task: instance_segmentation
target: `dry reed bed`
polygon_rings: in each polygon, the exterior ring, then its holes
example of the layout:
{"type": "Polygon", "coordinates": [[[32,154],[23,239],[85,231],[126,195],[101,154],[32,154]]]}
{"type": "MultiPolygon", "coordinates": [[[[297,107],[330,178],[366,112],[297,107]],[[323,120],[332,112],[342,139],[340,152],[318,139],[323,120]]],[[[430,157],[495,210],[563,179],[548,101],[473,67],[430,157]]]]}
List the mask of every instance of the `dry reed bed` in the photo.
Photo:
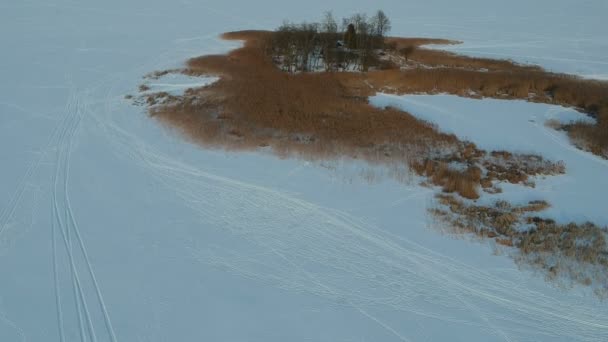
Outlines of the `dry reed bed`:
{"type": "MultiPolygon", "coordinates": [[[[209,147],[243,150],[264,148],[282,156],[297,156],[309,159],[327,159],[348,157],[391,166],[402,165],[413,170],[447,193],[456,193],[467,199],[478,199],[480,190],[493,193],[500,191],[499,184],[505,182],[534,186],[528,177],[541,174],[548,175],[565,173],[564,164],[544,160],[541,156],[515,155],[502,151],[482,151],[470,142],[463,142],[453,135],[442,133],[433,125],[394,108],[377,108],[369,105],[367,97],[381,90],[399,93],[434,93],[443,92],[467,96],[481,96],[525,99],[531,101],[569,105],[586,110],[598,118],[599,124],[594,126],[579,124],[565,127],[591,150],[600,151],[606,146],[606,135],[598,131],[605,125],[607,89],[606,83],[584,80],[569,76],[547,73],[538,67],[517,65],[513,62],[464,57],[444,52],[417,48],[407,60],[425,68],[381,70],[359,73],[338,72],[289,74],[280,71],[266,54],[264,44],[272,33],[264,31],[242,31],[224,34],[224,39],[244,40],[244,46],[224,55],[202,56],[189,60],[186,69],[179,71],[191,75],[212,75],[221,77],[217,82],[205,87],[187,90],[183,96],[172,96],[165,93],[149,94],[146,98],[152,116],[171,127],[175,128],[193,141],[209,147]]],[[[555,225],[548,229],[539,223],[529,235],[519,235],[513,227],[524,222],[524,213],[542,210],[546,204],[532,203],[526,207],[512,207],[507,204],[496,210],[479,207],[468,207],[454,199],[447,207],[449,211],[434,210],[435,214],[458,229],[496,239],[500,244],[517,246],[522,252],[522,259],[558,253],[575,265],[580,263],[598,266],[578,252],[572,254],[566,247],[572,245],[553,232],[570,232],[572,227],[555,225]],[[548,248],[528,241],[549,241],[549,236],[559,239],[548,248]]],[[[441,40],[391,38],[397,46],[418,45],[449,42],[441,40]]],[[[556,269],[542,258],[530,261],[551,271],[556,269]]],[[[597,238],[593,248],[605,252],[605,241],[597,238]]],[[[149,76],[155,78],[174,71],[158,71],[149,76]]],[[[599,228],[592,226],[584,232],[597,232],[599,228]]],[[[601,268],[602,277],[608,274],[601,268]]]]}
{"type": "MultiPolygon", "coordinates": [[[[488,97],[504,99],[522,99],[530,101],[574,107],[596,118],[598,124],[578,123],[563,127],[578,146],[601,156],[608,157],[608,82],[596,80],[584,79],[571,75],[548,72],[538,66],[518,64],[508,60],[468,57],[444,51],[420,48],[422,45],[437,44],[454,44],[458,42],[441,39],[419,38],[402,38],[392,37],[387,39],[388,44],[394,44],[395,51],[408,46],[413,47],[413,52],[408,58],[408,63],[418,67],[401,71],[396,65],[393,69],[359,73],[340,73],[336,76],[340,83],[352,90],[358,90],[360,96],[366,96],[379,90],[401,94],[412,93],[446,93],[471,97],[488,97]]],[[[261,31],[241,31],[224,34],[224,39],[243,40],[247,42],[245,48],[261,49],[273,32],[261,31]]],[[[270,67],[271,62],[259,62],[270,67]]]]}
{"type": "MultiPolygon", "coordinates": [[[[262,31],[242,31],[224,34],[224,38],[244,40],[244,46],[225,55],[202,56],[189,60],[185,73],[192,75],[220,75],[220,81],[206,87],[188,90],[183,97],[173,98],[166,94],[154,94],[147,97],[151,115],[172,127],[176,127],[189,138],[204,145],[236,149],[254,149],[266,146],[279,155],[297,155],[312,159],[347,156],[372,162],[389,163],[400,162],[429,177],[434,184],[442,186],[445,191],[458,193],[467,198],[478,198],[481,177],[471,177],[470,172],[452,169],[447,164],[437,168],[440,172],[432,175],[420,171],[419,164],[456,160],[468,164],[468,168],[484,168],[496,164],[489,159],[482,160],[486,153],[478,150],[472,144],[460,141],[455,136],[439,132],[435,126],[417,119],[405,112],[391,108],[375,108],[368,103],[367,97],[387,84],[402,92],[410,71],[389,70],[364,73],[310,73],[288,74],[278,70],[266,54],[264,45],[273,33],[262,31]]],[[[416,38],[408,40],[392,38],[398,44],[427,44],[447,41],[416,38]]],[[[525,181],[527,173],[516,178],[484,176],[485,185],[495,179],[507,179],[515,183],[525,181]]],[[[489,62],[494,66],[520,68],[507,61],[489,62]]],[[[474,63],[484,63],[482,59],[474,59],[474,63]]],[[[461,60],[463,57],[449,57],[461,60]]]]}
{"type": "Polygon", "coordinates": [[[498,245],[517,248],[518,253],[511,255],[521,266],[531,267],[544,273],[549,280],[555,280],[559,283],[569,285],[575,283],[593,287],[595,294],[602,298],[608,298],[608,230],[589,222],[581,224],[559,224],[552,220],[540,218],[534,215],[550,206],[545,201],[531,201],[526,205],[514,206],[504,201],[498,201],[490,206],[477,205],[460,200],[450,195],[437,195],[439,205],[429,211],[438,220],[443,231],[448,227],[448,233],[467,234],[485,239],[492,239],[498,245]]]}

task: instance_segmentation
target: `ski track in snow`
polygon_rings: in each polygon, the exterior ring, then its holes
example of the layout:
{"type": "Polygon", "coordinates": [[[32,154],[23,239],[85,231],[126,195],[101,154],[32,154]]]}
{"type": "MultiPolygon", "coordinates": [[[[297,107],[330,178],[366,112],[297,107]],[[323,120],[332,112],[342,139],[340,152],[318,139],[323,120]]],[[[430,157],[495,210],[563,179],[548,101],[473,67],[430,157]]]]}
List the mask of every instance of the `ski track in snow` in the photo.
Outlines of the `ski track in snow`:
{"type": "Polygon", "coordinates": [[[570,336],[577,339],[591,341],[600,339],[608,333],[608,316],[602,312],[594,312],[585,307],[561,303],[540,293],[522,288],[513,283],[479,271],[471,266],[455,262],[436,252],[405,239],[391,234],[347,214],[310,203],[274,190],[224,177],[184,163],[159,152],[133,134],[118,126],[108,115],[94,117],[117,152],[134,161],[180,196],[189,207],[199,215],[202,221],[224,229],[228,233],[242,238],[259,247],[261,253],[256,255],[244,254],[224,248],[200,248],[194,240],[187,246],[194,258],[202,263],[214,265],[248,278],[291,291],[310,293],[356,309],[404,341],[409,340],[388,324],[367,312],[379,308],[410,312],[422,316],[467,325],[491,332],[506,341],[517,340],[528,334],[544,336],[548,338],[570,336]],[[453,310],[460,310],[463,305],[480,317],[478,321],[467,321],[449,313],[453,310]],[[428,310],[428,300],[438,307],[434,310],[428,310]]]}
{"type": "MultiPolygon", "coordinates": [[[[135,146],[129,157],[137,157],[141,164],[182,197],[186,203],[207,222],[214,220],[232,234],[239,235],[278,257],[270,265],[268,260],[256,260],[255,256],[241,255],[236,251],[208,250],[198,249],[196,245],[189,247],[194,257],[201,262],[218,265],[249,278],[267,282],[288,290],[308,292],[359,308],[383,306],[396,310],[410,311],[420,315],[453,322],[476,325],[481,329],[489,329],[509,340],[508,334],[523,333],[537,329],[548,336],[568,336],[587,337],[590,341],[606,334],[608,317],[589,312],[583,307],[566,306],[538,293],[516,288],[514,284],[484,274],[467,265],[457,264],[437,253],[382,231],[345,214],[317,206],[272,190],[214,175],[183,164],[152,150],[119,128],[114,127],[112,141],[120,144],[117,150],[124,151],[126,146],[135,146]],[[458,318],[444,315],[441,310],[428,312],[412,303],[418,298],[432,298],[433,294],[441,296],[434,301],[443,308],[459,308],[463,304],[477,312],[487,326],[474,322],[461,322],[458,318]],[[507,310],[520,328],[509,331],[498,327],[491,322],[506,319],[472,304],[478,302],[495,305],[507,310]],[[306,263],[332,269],[328,272],[314,276],[303,268],[306,263]],[[387,293],[379,297],[371,296],[364,291],[382,287],[387,293]],[[355,291],[352,280],[369,281],[369,287],[355,291]],[[217,218],[218,209],[230,205],[238,208],[217,218]],[[261,217],[260,222],[253,221],[254,217],[261,217]]],[[[111,123],[105,122],[106,128],[111,129],[111,123]]]]}
{"type": "Polygon", "coordinates": [[[66,115],[51,138],[51,144],[55,153],[55,171],[53,179],[52,196],[52,218],[51,227],[53,275],[58,329],[60,341],[66,341],[66,331],[77,329],[81,341],[99,341],[97,330],[105,329],[107,340],[113,342],[117,341],[105,304],[100,287],[98,283],[70,203],[69,192],[70,162],[72,151],[73,142],[84,115],[88,110],[80,95],[73,90],[68,99],[65,109],[66,115]],[[62,266],[67,269],[71,279],[72,293],[77,318],[77,322],[73,324],[65,321],[67,306],[63,303],[62,296],[61,281],[59,271],[62,266]],[[64,266],[59,263],[61,257],[56,242],[57,229],[60,233],[60,239],[63,243],[64,248],[64,266]],[[101,323],[94,322],[92,316],[92,310],[99,310],[103,316],[104,326],[100,327],[101,323]],[[72,242],[75,236],[79,250],[74,250],[72,242]],[[84,277],[82,267],[86,272],[84,277]]]}
{"type": "MultiPolygon", "coordinates": [[[[437,252],[381,230],[344,213],[310,203],[274,190],[220,176],[189,165],[163,154],[112,121],[110,107],[114,100],[110,86],[106,95],[106,115],[91,116],[104,131],[117,154],[133,160],[177,194],[203,220],[224,228],[226,232],[241,237],[262,250],[260,255],[245,255],[222,248],[200,248],[194,240],[187,247],[198,262],[223,268],[245,277],[291,291],[310,293],[354,308],[404,342],[411,340],[369,312],[379,308],[410,312],[420,316],[466,325],[491,332],[505,341],[518,340],[527,334],[544,336],[548,338],[570,336],[575,339],[592,341],[602,339],[608,332],[608,317],[605,313],[589,311],[588,308],[562,304],[540,293],[521,288],[515,284],[478,271],[474,267],[454,262],[437,252]],[[465,306],[480,318],[476,321],[464,320],[450,313],[465,306]],[[438,308],[429,311],[427,301],[431,301],[438,308]],[[381,295],[375,295],[376,289],[384,291],[381,295]],[[507,315],[498,313],[506,309],[507,315]]],[[[73,214],[64,197],[65,210],[72,219],[73,214]]],[[[112,341],[116,341],[110,325],[108,331],[112,341]]],[[[82,307],[87,307],[84,298],[79,298],[82,307]]],[[[77,225],[72,220],[71,227],[77,231],[77,225]]],[[[77,274],[75,287],[80,288],[77,274]]],[[[99,295],[99,304],[103,308],[103,301],[99,295]]]]}
{"type": "MultiPolygon", "coordinates": [[[[539,292],[522,287],[512,279],[507,280],[479,270],[475,266],[461,263],[406,238],[388,232],[362,219],[334,209],[315,204],[277,190],[223,176],[208,168],[192,165],[162,152],[114,120],[113,105],[123,97],[116,89],[126,82],[133,82],[126,75],[146,73],[164,65],[171,53],[170,49],[138,67],[136,72],[110,74],[86,88],[71,87],[64,111],[48,139],[28,165],[0,213],[0,238],[14,218],[27,190],[45,159],[54,156],[50,204],[52,220],[49,225],[52,276],[49,280],[54,294],[58,341],[120,341],[112,324],[111,308],[105,303],[102,279],[97,279],[94,265],[70,199],[70,166],[73,147],[82,124],[93,124],[105,135],[114,152],[139,166],[177,195],[201,221],[253,246],[255,252],[232,249],[228,246],[210,246],[183,235],[184,246],[194,260],[287,291],[310,294],[329,300],[337,306],[351,307],[401,341],[414,340],[378,313],[391,311],[412,313],[417,316],[467,326],[472,329],[488,332],[505,341],[518,341],[534,336],[550,340],[557,337],[583,341],[602,341],[608,336],[608,315],[606,311],[571,302],[565,303],[539,292]],[[470,311],[475,319],[461,315],[463,310],[470,311]],[[99,112],[91,108],[101,103],[103,109],[99,112]]],[[[174,39],[176,44],[214,40],[215,34],[174,39]]],[[[26,341],[26,334],[1,312],[0,319],[17,331],[22,340],[26,341]]],[[[231,11],[209,8],[214,13],[246,22],[231,11]]],[[[426,195],[429,190],[421,188],[399,201],[426,195]]],[[[104,12],[101,8],[68,6],[73,9],[104,12]]],[[[249,21],[255,27],[263,25],[249,21]]]]}

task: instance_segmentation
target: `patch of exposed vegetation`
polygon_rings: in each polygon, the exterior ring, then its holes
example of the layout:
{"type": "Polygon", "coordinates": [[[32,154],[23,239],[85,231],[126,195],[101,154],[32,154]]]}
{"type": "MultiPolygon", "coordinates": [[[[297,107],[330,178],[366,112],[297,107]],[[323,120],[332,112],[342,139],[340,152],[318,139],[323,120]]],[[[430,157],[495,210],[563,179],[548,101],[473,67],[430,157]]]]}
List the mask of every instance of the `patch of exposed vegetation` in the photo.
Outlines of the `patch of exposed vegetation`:
{"type": "Polygon", "coordinates": [[[497,245],[509,247],[515,260],[523,267],[530,267],[544,273],[549,280],[555,280],[562,284],[576,283],[593,287],[595,293],[602,298],[608,297],[608,228],[598,226],[589,222],[581,224],[572,223],[566,224],[559,224],[552,220],[540,218],[535,214],[549,207],[546,201],[532,201],[525,205],[515,206],[503,201],[498,201],[489,206],[478,205],[461,200],[453,196],[439,194],[437,207],[430,209],[431,215],[440,222],[442,228],[450,233],[465,234],[495,241],[497,245]]]}
{"type": "Polygon", "coordinates": [[[331,12],[327,12],[320,23],[303,23],[299,24],[285,23],[264,41],[264,52],[271,57],[272,61],[284,71],[293,73],[297,72],[320,71],[366,71],[373,67],[389,68],[393,66],[389,60],[381,57],[385,55],[385,50],[396,45],[385,43],[385,36],[391,27],[390,19],[380,10],[370,17],[364,14],[356,14],[348,18],[343,18],[340,27],[331,12]]]}
{"type": "Polygon", "coordinates": [[[169,70],[154,71],[144,76],[145,79],[158,79],[168,74],[175,73],[179,73],[183,70],[177,69],[167,69],[169,70]]]}
{"type": "MultiPolygon", "coordinates": [[[[375,34],[357,35],[360,42],[353,42],[351,48],[332,45],[323,50],[324,35],[316,36],[317,26],[284,25],[281,33],[254,31],[227,33],[224,38],[245,40],[245,46],[226,55],[198,57],[190,60],[184,72],[191,75],[218,75],[220,81],[205,87],[187,90],[183,96],[172,97],[164,93],[146,95],[151,115],[181,131],[194,140],[207,146],[221,146],[231,149],[253,149],[264,147],[282,156],[295,155],[311,159],[325,159],[345,156],[374,163],[391,164],[398,162],[425,176],[448,192],[455,192],[467,198],[478,198],[479,187],[490,193],[499,191],[493,182],[506,180],[515,183],[525,183],[529,177],[542,172],[530,167],[529,159],[543,164],[545,169],[556,165],[537,156],[512,156],[504,154],[499,158],[497,154],[479,150],[472,144],[460,141],[452,135],[439,132],[435,126],[394,108],[374,108],[366,99],[378,89],[366,80],[378,82],[371,76],[381,71],[363,73],[325,72],[302,72],[325,62],[313,61],[329,54],[350,49],[358,61],[348,62],[355,64],[364,62],[356,52],[359,44],[371,44],[376,48],[385,33],[362,21],[362,15],[353,17],[375,34]],[[275,52],[296,50],[288,67],[277,67],[275,52]],[[464,165],[468,172],[453,168],[454,163],[464,165]]],[[[418,38],[406,39],[386,38],[388,48],[372,50],[377,53],[402,50],[404,45],[411,44],[446,43],[447,41],[418,38]]],[[[514,64],[504,61],[492,63],[489,67],[496,68],[514,64]]],[[[327,26],[333,26],[331,17],[326,17],[327,26]]],[[[345,19],[343,26],[349,27],[349,19],[345,19]]],[[[329,68],[333,70],[339,67],[332,63],[329,68]]],[[[557,173],[544,170],[544,175],[557,173]]],[[[471,65],[484,61],[476,59],[471,65]]],[[[339,38],[345,33],[334,33],[339,38]]],[[[376,18],[370,22],[383,21],[376,18]]],[[[165,75],[161,72],[152,75],[165,75]]]]}
{"type": "Polygon", "coordinates": [[[321,23],[284,24],[271,34],[265,36],[261,43],[262,49],[275,65],[287,72],[334,71],[375,71],[348,80],[365,83],[377,90],[402,94],[409,93],[447,93],[470,97],[487,97],[526,100],[574,107],[596,118],[596,124],[578,122],[563,127],[577,146],[598,155],[608,158],[608,82],[583,79],[575,76],[548,72],[537,66],[518,64],[508,60],[466,57],[444,51],[425,49],[420,46],[430,44],[453,44],[458,42],[439,39],[385,37],[390,28],[390,21],[382,11],[378,12],[370,18],[361,13],[343,19],[340,26],[330,13],[326,13],[321,23]]]}
{"type": "Polygon", "coordinates": [[[565,173],[566,167],[562,161],[555,162],[549,161],[537,155],[521,154],[516,154],[504,151],[492,151],[489,156],[482,161],[482,164],[487,171],[485,177],[485,182],[494,180],[505,181],[514,184],[522,184],[534,187],[534,183],[530,180],[530,176],[547,175],[556,175],[565,173]]]}
{"type": "Polygon", "coordinates": [[[562,161],[555,162],[546,160],[537,155],[519,154],[514,154],[504,151],[493,151],[489,153],[485,151],[477,149],[473,143],[464,143],[456,153],[446,155],[442,157],[437,156],[432,159],[427,159],[422,162],[414,163],[412,167],[419,175],[426,176],[432,184],[442,187],[443,192],[450,193],[454,192],[468,199],[478,199],[479,195],[477,190],[480,186],[485,192],[492,193],[501,192],[496,183],[505,182],[534,187],[534,183],[529,177],[541,175],[547,176],[565,173],[565,166],[562,161]]]}
{"type": "MultiPolygon", "coordinates": [[[[600,155],[608,156],[608,83],[548,72],[537,66],[520,65],[511,61],[467,57],[422,47],[427,44],[452,44],[457,42],[438,39],[385,37],[391,22],[380,12],[370,19],[363,15],[356,15],[343,20],[339,31],[337,21],[328,13],[320,24],[285,24],[276,31],[242,31],[223,34],[223,39],[244,41],[244,45],[226,55],[201,56],[189,60],[185,69],[160,71],[149,74],[147,78],[155,79],[170,73],[182,73],[193,76],[217,76],[220,80],[205,87],[189,89],[179,96],[151,92],[142,87],[142,96],[148,106],[150,115],[204,146],[242,150],[265,149],[282,157],[295,156],[313,160],[326,160],[345,157],[384,165],[399,172],[389,172],[394,179],[410,181],[403,170],[410,170],[426,179],[428,183],[441,188],[440,207],[432,209],[432,214],[454,230],[493,240],[499,245],[513,248],[521,265],[532,265],[552,278],[569,277],[577,283],[594,284],[597,294],[606,293],[606,264],[605,229],[592,225],[561,225],[532,216],[549,205],[541,200],[521,207],[498,201],[494,206],[477,206],[470,201],[479,198],[479,191],[498,194],[502,182],[534,187],[533,176],[564,174],[566,165],[533,155],[515,154],[503,151],[485,151],[403,111],[393,108],[377,108],[368,104],[368,97],[379,91],[399,94],[418,93],[448,93],[462,96],[516,99],[575,107],[597,118],[597,125],[578,123],[567,125],[552,123],[556,129],[566,130],[577,145],[600,155]],[[448,193],[458,194],[462,200],[448,193]]],[[[361,177],[375,182],[376,174],[364,171],[361,177]]]]}

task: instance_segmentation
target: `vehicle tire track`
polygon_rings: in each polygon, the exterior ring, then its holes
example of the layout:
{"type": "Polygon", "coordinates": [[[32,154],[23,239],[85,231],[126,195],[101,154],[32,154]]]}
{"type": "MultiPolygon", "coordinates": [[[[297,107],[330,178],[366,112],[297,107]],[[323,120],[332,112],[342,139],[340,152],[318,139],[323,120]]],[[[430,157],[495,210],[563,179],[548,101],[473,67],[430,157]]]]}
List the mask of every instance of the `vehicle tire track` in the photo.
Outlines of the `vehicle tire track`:
{"type": "Polygon", "coordinates": [[[38,158],[34,159],[28,166],[25,172],[18,182],[16,188],[10,198],[9,202],[0,215],[0,236],[2,235],[18,207],[24,195],[28,181],[31,177],[38,169],[48,150],[56,141],[59,137],[61,130],[64,126],[70,115],[69,107],[71,107],[74,100],[74,95],[71,90],[64,109],[66,113],[64,117],[59,121],[53,130],[46,143],[40,150],[38,158]]]}
{"type": "MultiPolygon", "coordinates": [[[[99,284],[95,275],[92,265],[88,256],[88,253],[80,233],[77,222],[74,216],[70,200],[68,188],[69,184],[70,164],[70,158],[72,151],[73,140],[77,126],[71,133],[68,143],[65,163],[64,182],[64,194],[67,214],[68,214],[70,223],[75,234],[90,277],[92,281],[97,298],[103,315],[106,328],[111,341],[116,342],[117,341],[116,337],[99,284]]],[[[86,109],[82,112],[86,113],[86,109]]]]}
{"type": "MultiPolygon", "coordinates": [[[[59,170],[59,156],[57,156],[55,170],[53,180],[54,185],[51,203],[51,214],[52,218],[51,225],[52,264],[53,274],[55,300],[57,324],[60,342],[65,342],[66,338],[65,330],[64,315],[62,307],[62,299],[59,281],[59,270],[57,257],[56,228],[57,222],[59,221],[58,212],[56,206],[56,195],[55,191],[59,170]]],[[[74,97],[71,90],[64,109],[66,114],[55,129],[48,144],[50,145],[56,136],[58,140],[54,143],[58,149],[61,128],[64,128],[72,111],[74,97]]],[[[81,321],[82,321],[78,303],[76,301],[76,309],[78,313],[79,326],[82,326],[81,321]]],[[[83,341],[83,335],[81,331],[81,341],[83,341]]],[[[76,299],[76,294],[74,291],[74,298],[76,299]]]]}
{"type": "Polygon", "coordinates": [[[90,313],[83,291],[81,281],[77,271],[71,246],[68,237],[67,215],[64,208],[63,216],[59,206],[58,194],[60,174],[65,172],[65,166],[67,147],[67,143],[66,138],[76,130],[80,121],[77,98],[75,96],[68,109],[69,113],[62,130],[59,135],[56,147],[56,164],[53,188],[53,198],[52,198],[55,215],[54,219],[58,226],[62,236],[67,254],[72,280],[72,284],[78,319],[78,323],[81,341],[86,341],[85,323],[83,323],[83,314],[91,341],[96,342],[96,337],[94,331],[90,313]]]}
{"type": "Polygon", "coordinates": [[[65,334],[64,329],[63,314],[61,304],[61,295],[59,289],[58,269],[57,262],[56,232],[54,214],[54,209],[53,211],[53,219],[51,223],[51,228],[52,232],[51,236],[52,242],[52,256],[53,266],[54,288],[57,320],[59,336],[59,342],[65,342],[65,334]]]}

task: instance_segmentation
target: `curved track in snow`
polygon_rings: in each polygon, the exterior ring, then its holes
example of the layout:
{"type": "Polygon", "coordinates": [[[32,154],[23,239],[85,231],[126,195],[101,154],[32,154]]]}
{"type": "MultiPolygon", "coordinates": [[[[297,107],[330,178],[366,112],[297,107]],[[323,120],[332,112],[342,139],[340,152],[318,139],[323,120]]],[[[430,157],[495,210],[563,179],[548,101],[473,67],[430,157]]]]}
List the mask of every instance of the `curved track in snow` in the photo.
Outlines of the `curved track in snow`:
{"type": "MultiPolygon", "coordinates": [[[[194,340],[315,341],[409,341],[449,339],[511,341],[603,341],[608,335],[608,309],[582,293],[558,291],[529,274],[517,271],[505,257],[491,257],[480,245],[457,242],[428,233],[424,203],[432,198],[427,189],[391,184],[385,188],[356,184],[344,189],[317,168],[296,160],[278,161],[266,155],[235,156],[221,151],[202,151],[169,134],[122,98],[149,72],[179,66],[186,58],[202,54],[224,52],[231,44],[216,41],[217,34],[233,29],[269,27],[292,15],[274,3],[260,10],[249,3],[183,2],[179,5],[155,1],[135,4],[112,1],[93,5],[65,2],[46,4],[31,2],[0,5],[0,33],[6,53],[0,60],[0,71],[7,76],[0,79],[0,140],[0,157],[5,158],[0,211],[0,268],[5,278],[0,284],[0,341],[190,341],[194,340]]],[[[324,3],[295,10],[302,19],[318,14],[316,7],[343,8],[343,3],[324,3]]],[[[386,11],[405,13],[398,3],[385,1],[386,11]]],[[[395,30],[407,31],[403,20],[395,20],[395,30]]],[[[167,89],[183,88],[181,84],[156,84],[167,89]]]]}

